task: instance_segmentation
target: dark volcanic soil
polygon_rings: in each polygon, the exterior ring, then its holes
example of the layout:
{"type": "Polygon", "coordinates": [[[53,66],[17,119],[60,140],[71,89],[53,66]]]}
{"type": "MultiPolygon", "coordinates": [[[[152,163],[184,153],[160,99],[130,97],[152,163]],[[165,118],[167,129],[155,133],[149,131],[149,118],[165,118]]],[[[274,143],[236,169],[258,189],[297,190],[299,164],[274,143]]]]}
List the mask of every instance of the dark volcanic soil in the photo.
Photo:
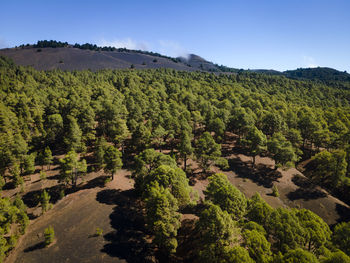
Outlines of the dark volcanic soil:
{"type": "Polygon", "coordinates": [[[65,197],[60,201],[48,212],[31,222],[26,233],[20,240],[18,245],[5,262],[7,263],[16,262],[30,263],[45,262],[53,263],[72,262],[89,262],[93,263],[100,262],[126,262],[101,250],[109,243],[104,236],[114,230],[111,225],[111,221],[110,217],[116,204],[107,201],[97,200],[98,193],[107,189],[118,189],[122,192],[133,187],[132,181],[127,177],[128,173],[123,170],[115,177],[115,180],[107,184],[105,188],[96,188],[83,190],[69,195],[65,197]],[[43,235],[44,229],[49,226],[53,226],[55,231],[56,241],[53,245],[47,248],[43,248],[42,243],[44,239],[43,235]],[[103,236],[95,236],[97,227],[103,230],[103,236]]]}

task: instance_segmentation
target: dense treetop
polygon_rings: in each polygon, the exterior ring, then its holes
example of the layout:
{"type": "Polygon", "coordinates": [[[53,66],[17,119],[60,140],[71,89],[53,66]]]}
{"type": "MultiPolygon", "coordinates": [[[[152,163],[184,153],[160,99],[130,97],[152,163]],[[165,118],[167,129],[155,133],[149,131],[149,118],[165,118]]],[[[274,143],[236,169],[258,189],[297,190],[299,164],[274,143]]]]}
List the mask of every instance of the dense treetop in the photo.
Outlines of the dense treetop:
{"type": "MultiPolygon", "coordinates": [[[[237,142],[255,161],[255,156],[264,154],[274,159],[277,166],[292,166],[301,159],[311,159],[310,166],[320,167],[311,171],[310,178],[347,200],[347,194],[350,189],[349,167],[350,137],[350,90],[340,86],[321,82],[294,80],[281,76],[244,72],[233,74],[218,74],[199,72],[190,73],[166,69],[152,70],[102,70],[97,72],[85,71],[37,71],[32,68],[16,66],[7,58],[0,58],[0,186],[11,179],[17,186],[23,184],[23,175],[33,173],[34,164],[50,165],[54,154],[65,154],[60,160],[60,180],[68,186],[76,187],[77,181],[87,173],[86,153],[93,151],[95,163],[88,169],[102,169],[112,177],[123,166],[124,160],[132,163],[135,188],[143,205],[147,228],[154,235],[153,244],[166,254],[175,253],[178,246],[178,231],[181,225],[181,209],[190,208],[197,200],[190,188],[185,161],[190,158],[198,162],[205,174],[212,164],[227,166],[227,160],[222,158],[221,143],[225,142],[227,133],[237,133],[237,142]],[[184,172],[178,164],[179,160],[184,161],[184,172]]],[[[314,262],[348,258],[349,248],[341,235],[350,229],[346,223],[336,227],[333,234],[321,218],[307,210],[279,208],[273,210],[257,193],[249,200],[220,173],[210,177],[202,210],[196,223],[197,239],[199,247],[197,257],[203,262],[283,262],[314,262]]],[[[6,235],[9,221],[13,222],[24,228],[27,220],[23,214],[24,207],[18,199],[15,203],[1,197],[2,211],[12,211],[5,216],[0,215],[1,222],[0,241],[6,245],[5,254],[11,247],[11,238],[6,235]]],[[[50,199],[43,191],[43,201],[50,199]]]]}

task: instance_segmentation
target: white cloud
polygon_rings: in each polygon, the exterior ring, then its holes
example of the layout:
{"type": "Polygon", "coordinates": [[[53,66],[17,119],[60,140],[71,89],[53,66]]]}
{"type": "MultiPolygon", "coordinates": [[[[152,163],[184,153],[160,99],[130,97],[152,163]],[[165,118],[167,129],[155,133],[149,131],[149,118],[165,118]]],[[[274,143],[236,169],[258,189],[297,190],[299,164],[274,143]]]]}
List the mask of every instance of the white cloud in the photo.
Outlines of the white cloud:
{"type": "Polygon", "coordinates": [[[320,66],[316,63],[314,58],[310,56],[303,56],[304,64],[305,67],[312,68],[313,68],[320,66]]]}
{"type": "Polygon", "coordinates": [[[169,56],[174,57],[179,57],[179,56],[183,57],[187,57],[189,52],[177,42],[169,40],[159,40],[159,53],[169,56]]]}
{"type": "Polygon", "coordinates": [[[110,46],[118,48],[125,48],[135,50],[141,50],[148,51],[149,49],[149,45],[145,42],[138,42],[130,38],[126,38],[124,39],[120,39],[108,40],[104,39],[100,40],[97,44],[99,46],[110,46]]]}

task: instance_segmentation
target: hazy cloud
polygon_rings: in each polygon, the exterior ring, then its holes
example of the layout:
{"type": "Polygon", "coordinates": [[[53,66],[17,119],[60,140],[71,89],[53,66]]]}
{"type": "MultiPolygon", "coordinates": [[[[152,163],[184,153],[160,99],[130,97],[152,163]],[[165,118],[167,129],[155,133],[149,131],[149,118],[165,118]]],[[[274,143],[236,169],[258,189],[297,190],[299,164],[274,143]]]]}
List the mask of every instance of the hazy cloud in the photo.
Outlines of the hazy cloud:
{"type": "Polygon", "coordinates": [[[179,56],[183,57],[187,57],[189,52],[177,42],[169,40],[159,40],[159,52],[162,54],[173,57],[179,57],[179,56]]]}
{"type": "Polygon", "coordinates": [[[142,42],[136,41],[130,38],[126,38],[124,39],[120,39],[108,40],[104,39],[100,40],[97,44],[99,46],[110,46],[118,48],[125,48],[135,50],[142,50],[147,51],[149,50],[149,46],[146,42],[142,42]]]}
{"type": "Polygon", "coordinates": [[[312,68],[313,68],[320,66],[316,63],[314,58],[310,56],[303,56],[304,63],[305,67],[312,68]]]}
{"type": "Polygon", "coordinates": [[[9,45],[5,39],[1,37],[0,38],[0,49],[4,48],[8,48],[9,46],[9,45]]]}

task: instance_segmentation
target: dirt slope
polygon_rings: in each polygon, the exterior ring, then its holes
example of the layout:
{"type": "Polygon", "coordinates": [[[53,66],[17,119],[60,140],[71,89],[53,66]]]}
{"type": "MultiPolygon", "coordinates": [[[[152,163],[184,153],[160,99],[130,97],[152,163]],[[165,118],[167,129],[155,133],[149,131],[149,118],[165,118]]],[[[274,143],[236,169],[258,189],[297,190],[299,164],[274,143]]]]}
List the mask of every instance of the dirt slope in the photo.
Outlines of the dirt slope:
{"type": "Polygon", "coordinates": [[[105,188],[98,187],[84,190],[71,194],[65,197],[54,206],[50,211],[31,222],[27,232],[22,238],[17,246],[5,262],[27,263],[48,262],[52,263],[71,262],[126,262],[125,260],[119,259],[101,251],[108,242],[103,236],[94,236],[97,227],[103,228],[103,235],[112,231],[109,215],[113,213],[114,204],[112,203],[98,201],[97,198],[98,193],[104,190],[111,189],[127,190],[132,188],[133,184],[127,177],[128,173],[122,169],[115,178],[115,180],[107,184],[105,188]],[[56,241],[53,245],[47,248],[43,248],[42,243],[43,239],[43,230],[49,226],[53,226],[55,231],[56,241]]]}
{"type": "Polygon", "coordinates": [[[97,51],[85,50],[71,47],[57,48],[42,48],[40,49],[27,47],[25,48],[9,48],[0,50],[0,56],[5,56],[11,58],[16,64],[26,66],[32,66],[36,69],[41,70],[50,70],[54,69],[69,70],[79,70],[90,69],[94,71],[102,69],[117,69],[130,68],[132,64],[137,69],[153,68],[168,68],[187,71],[203,70],[216,69],[215,65],[195,55],[190,55],[188,60],[182,60],[182,62],[175,62],[169,58],[153,56],[151,55],[134,52],[104,51],[97,51]]]}

